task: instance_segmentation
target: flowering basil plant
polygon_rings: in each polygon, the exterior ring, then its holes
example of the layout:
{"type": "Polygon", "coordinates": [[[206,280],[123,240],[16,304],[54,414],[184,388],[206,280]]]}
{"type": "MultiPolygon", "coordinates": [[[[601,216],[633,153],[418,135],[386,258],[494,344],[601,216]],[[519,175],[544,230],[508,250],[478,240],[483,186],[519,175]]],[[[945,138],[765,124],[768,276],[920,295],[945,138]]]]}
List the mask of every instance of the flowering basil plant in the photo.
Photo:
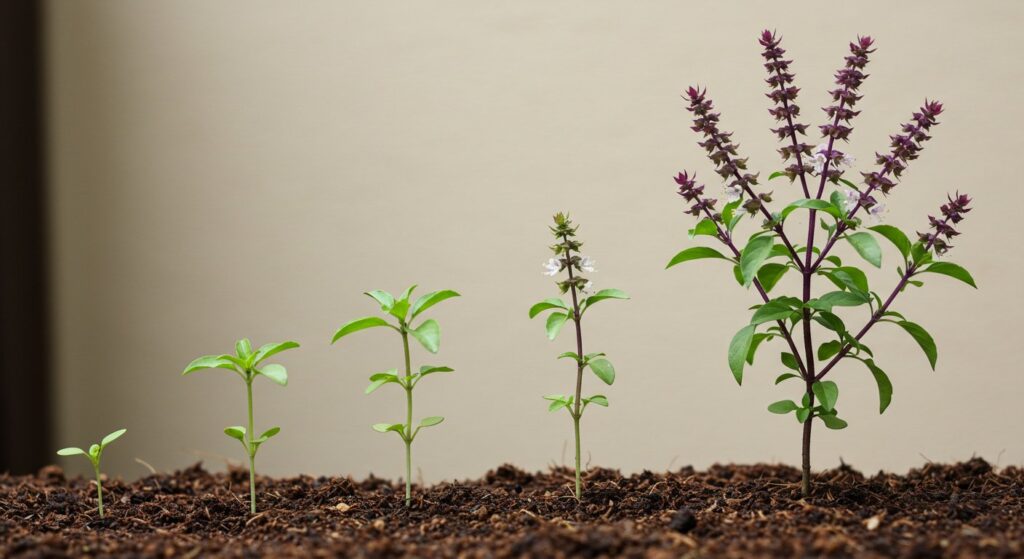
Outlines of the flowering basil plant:
{"type": "Polygon", "coordinates": [[[759,188],[758,174],[750,172],[730,134],[719,129],[719,117],[706,91],[691,86],[685,94],[695,131],[722,181],[726,202],[719,212],[716,199],[709,196],[691,173],[682,172],[674,179],[691,215],[700,218],[689,237],[710,236],[725,246],[725,252],[702,246],[685,249],[669,261],[668,268],[689,260],[718,259],[730,262],[738,284],[753,288],[760,300],[750,319],[734,336],[728,348],[728,365],[737,383],[742,383],[744,366],[753,363],[756,351],[770,341],[781,342],[780,360],[786,371],[775,379],[775,384],[796,380],[800,392],[795,400],[782,400],[767,406],[770,413],[793,414],[802,426],[802,495],[810,495],[810,432],[816,419],[832,430],[847,427],[836,408],[840,387],[826,376],[841,362],[859,361],[873,377],[878,387],[880,414],[892,401],[892,383],[863,339],[876,324],[892,325],[906,331],[920,347],[934,370],[937,357],[936,343],[925,329],[891,308],[902,291],[923,285],[919,278],[926,273],[947,275],[976,287],[973,277],[963,267],[940,259],[951,247],[950,240],[959,234],[956,227],[970,210],[970,197],[958,193],[948,198],[937,217],[929,216],[929,228],[914,240],[897,227],[880,223],[885,211],[884,200],[894,191],[911,161],[916,159],[943,109],[941,102],[926,101],[892,138],[887,152],[877,153],[871,169],[852,181],[846,174],[856,162],[844,151],[851,134],[865,69],[874,50],[871,37],[859,37],[849,47],[844,66],[835,74],[836,86],[830,93],[833,103],[824,108],[828,122],[818,127],[823,140],[815,148],[803,140],[809,127],[801,122],[794,76],[776,34],[765,30],[760,38],[772,106],[769,111],[778,124],[772,131],[783,145],[778,150],[787,167],[768,176],[768,181],[788,177],[796,199],[778,211],[771,211],[772,193],[759,188]],[[878,238],[891,242],[899,253],[895,284],[884,298],[871,288],[865,272],[834,254],[835,245],[848,245],[859,257],[876,267],[882,267],[882,253],[878,238]],[[781,278],[791,271],[799,276],[801,288],[798,296],[771,294],[781,278]],[[738,228],[744,217],[762,220],[744,244],[738,240],[738,228]],[[808,212],[803,244],[789,238],[802,223],[792,223],[796,212],[808,212]],[[853,330],[846,325],[862,312],[861,325],[853,330]]]}
{"type": "Polygon", "coordinates": [[[575,495],[578,500],[581,496],[581,465],[580,420],[586,407],[591,404],[607,407],[609,403],[605,395],[598,394],[587,397],[582,396],[583,373],[588,368],[605,384],[612,385],[615,379],[615,369],[604,353],[584,353],[583,346],[582,321],[584,315],[594,304],[607,299],[629,299],[628,294],[618,289],[594,290],[592,281],[581,274],[595,272],[595,262],[590,258],[579,253],[583,243],[576,239],[577,228],[567,215],[560,213],[554,216],[555,226],[550,228],[557,242],[550,248],[555,256],[544,263],[545,275],[553,277],[565,272],[565,278],[557,281],[560,293],[571,295],[569,304],[561,298],[549,298],[537,303],[530,308],[529,315],[531,319],[547,311],[552,311],[546,319],[546,329],[549,340],[555,340],[565,323],[571,320],[575,327],[576,350],[563,353],[557,357],[572,359],[576,365],[576,378],[575,391],[573,395],[553,394],[543,397],[549,401],[549,412],[566,409],[573,421],[575,441],[575,495]]]}

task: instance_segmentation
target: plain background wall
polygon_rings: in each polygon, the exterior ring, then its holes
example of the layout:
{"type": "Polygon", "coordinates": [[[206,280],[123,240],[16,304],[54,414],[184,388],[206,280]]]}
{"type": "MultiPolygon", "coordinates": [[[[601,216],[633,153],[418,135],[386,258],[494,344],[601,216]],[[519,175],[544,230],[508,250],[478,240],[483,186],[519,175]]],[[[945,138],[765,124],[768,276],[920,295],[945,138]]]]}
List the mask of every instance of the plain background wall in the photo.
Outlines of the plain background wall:
{"type": "MultiPolygon", "coordinates": [[[[147,472],[134,457],[167,471],[201,460],[214,469],[244,456],[221,428],[245,422],[245,385],[227,371],[178,376],[193,356],[229,350],[239,335],[260,343],[296,338],[304,348],[282,355],[292,379],[287,389],[262,380],[255,385],[256,427],[284,430],[259,453],[260,472],[401,476],[403,455],[398,437],[371,432],[371,423],[402,420],[405,402],[392,386],[364,397],[368,374],[400,365],[400,340],[385,330],[364,331],[331,348],[329,338],[341,323],[377,310],[362,291],[452,288],[464,295],[432,310],[444,333],[439,356],[414,348],[414,363],[449,363],[457,373],[428,379],[416,391],[416,416],[445,415],[447,422],[422,434],[413,451],[425,481],[476,476],[506,461],[531,469],[571,461],[571,422],[566,414],[548,414],[540,395],[572,389],[572,366],[554,356],[572,347],[571,335],[548,343],[541,320],[527,320],[528,305],[557,291],[542,271],[551,213],[568,209],[579,222],[586,253],[598,260],[597,286],[629,290],[633,301],[603,303],[585,322],[587,350],[608,352],[620,374],[613,388],[587,376],[585,391],[607,393],[613,405],[587,413],[583,428],[586,461],[630,471],[730,462],[799,462],[800,428],[793,418],[768,414],[767,403],[800,395],[798,385],[774,387],[779,344],[763,351],[742,388],[733,382],[725,361],[727,343],[758,299],[735,284],[727,265],[709,261],[663,271],[669,257],[693,243],[672,176],[683,168],[697,171],[715,192],[721,187],[692,132],[680,93],[688,84],[705,84],[744,154],[763,177],[779,167],[757,35],[764,27],[778,29],[794,62],[806,123],[821,125],[833,74],[857,33],[878,39],[850,147],[860,172],[926,97],[944,101],[948,112],[890,200],[886,221],[914,232],[956,188],[977,199],[950,258],[974,272],[980,291],[938,275],[900,297],[895,308],[932,331],[940,350],[935,373],[910,337],[894,327],[879,326],[866,337],[896,385],[892,407],[880,417],[872,377],[855,362],[835,370],[847,431],[815,430],[813,456],[816,469],[846,462],[869,472],[980,456],[1003,465],[1024,463],[1024,380],[1017,357],[1021,313],[1019,243],[1022,60],[1019,43],[1024,4],[1017,2],[862,2],[829,8],[818,2],[535,2],[151,2],[67,0],[48,3],[48,88],[57,379],[58,444],[85,444],[120,426],[130,429],[104,459],[110,473],[132,477],[147,472]]],[[[895,283],[896,253],[886,245],[884,268],[869,273],[875,289],[886,294],[895,283]]],[[[794,197],[798,189],[778,180],[768,185],[780,199],[794,197]]],[[[847,315],[852,325],[867,318],[864,309],[847,315]]]]}

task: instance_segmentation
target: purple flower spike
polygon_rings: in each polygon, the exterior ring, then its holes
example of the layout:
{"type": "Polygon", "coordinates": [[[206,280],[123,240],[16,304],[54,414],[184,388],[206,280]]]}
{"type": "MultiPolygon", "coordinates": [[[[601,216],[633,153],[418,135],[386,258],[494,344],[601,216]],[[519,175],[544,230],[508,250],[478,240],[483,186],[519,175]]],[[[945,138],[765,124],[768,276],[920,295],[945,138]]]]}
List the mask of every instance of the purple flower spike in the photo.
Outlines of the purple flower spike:
{"type": "Polygon", "coordinates": [[[919,239],[924,245],[926,249],[934,249],[937,254],[941,255],[953,247],[948,242],[960,233],[951,225],[962,221],[965,215],[972,209],[968,207],[971,201],[968,195],[958,193],[955,197],[948,197],[948,203],[941,206],[940,210],[943,216],[941,220],[933,216],[929,216],[929,223],[931,231],[924,233],[918,233],[919,239]]]}
{"type": "Polygon", "coordinates": [[[802,156],[812,158],[812,147],[808,144],[797,140],[797,135],[805,135],[807,126],[794,120],[800,115],[800,107],[795,103],[800,89],[793,85],[794,76],[790,71],[791,60],[784,59],[785,50],[780,47],[781,39],[773,32],[764,30],[758,42],[764,47],[762,55],[765,60],[764,66],[768,74],[766,82],[772,90],[765,95],[776,104],[768,111],[780,125],[772,130],[780,141],[790,141],[778,150],[785,162],[794,157],[794,162],[785,168],[785,173],[791,181],[799,177],[805,192],[805,196],[809,196],[804,174],[811,172],[811,166],[805,162],[802,156]]]}

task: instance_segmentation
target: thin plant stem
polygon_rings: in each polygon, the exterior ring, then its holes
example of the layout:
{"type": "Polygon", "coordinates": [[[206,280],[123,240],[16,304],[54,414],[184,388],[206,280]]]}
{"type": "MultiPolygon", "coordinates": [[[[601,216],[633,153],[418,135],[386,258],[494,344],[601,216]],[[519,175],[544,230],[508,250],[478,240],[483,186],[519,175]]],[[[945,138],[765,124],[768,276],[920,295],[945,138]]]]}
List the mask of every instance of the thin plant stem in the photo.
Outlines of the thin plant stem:
{"type": "MultiPolygon", "coordinates": [[[[405,433],[403,437],[406,448],[405,502],[406,507],[411,506],[411,476],[413,428],[412,424],[413,410],[413,401],[412,384],[405,385],[407,396],[407,419],[405,433]]],[[[411,382],[411,366],[409,345],[407,332],[403,326],[402,335],[405,363],[405,374],[407,382],[411,382]]]]}
{"type": "Polygon", "coordinates": [[[254,434],[253,407],[252,380],[251,376],[246,380],[247,390],[248,414],[248,428],[247,433],[248,443],[247,447],[249,458],[250,509],[252,514],[256,514],[255,467],[255,449],[253,444],[254,434]]]}
{"type": "Polygon", "coordinates": [[[94,468],[97,488],[98,502],[98,510],[99,516],[102,520],[104,517],[103,492],[102,490],[101,475],[98,463],[93,466],[94,468]]]}
{"type": "Polygon", "coordinates": [[[574,423],[575,445],[575,495],[577,500],[581,500],[581,452],[580,429],[580,415],[574,415],[573,418],[574,423]]]}
{"type": "Polygon", "coordinates": [[[574,423],[575,447],[575,495],[577,500],[581,500],[581,470],[580,459],[581,449],[579,423],[581,412],[581,391],[584,367],[583,360],[583,347],[581,323],[581,317],[572,266],[572,259],[567,236],[562,236],[567,248],[565,253],[573,310],[573,318],[576,334],[577,354],[578,358],[577,365],[577,373],[574,404],[572,412],[574,423]]]}

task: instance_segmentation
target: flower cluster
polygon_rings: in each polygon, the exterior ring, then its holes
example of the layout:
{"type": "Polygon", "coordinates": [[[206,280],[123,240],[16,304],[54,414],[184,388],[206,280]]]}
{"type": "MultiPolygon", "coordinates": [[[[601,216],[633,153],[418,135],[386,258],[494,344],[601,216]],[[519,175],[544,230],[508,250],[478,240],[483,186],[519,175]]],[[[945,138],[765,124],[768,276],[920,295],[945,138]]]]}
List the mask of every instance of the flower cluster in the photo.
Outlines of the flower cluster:
{"type": "MultiPolygon", "coordinates": [[[[703,196],[705,186],[703,184],[698,186],[694,178],[691,178],[687,172],[683,171],[675,177],[675,181],[679,186],[678,194],[684,198],[687,202],[692,204],[686,213],[698,217],[704,212],[711,217],[711,219],[717,222],[721,222],[721,215],[715,211],[715,205],[718,200],[709,198],[703,196]]],[[[726,188],[727,194],[730,194],[729,187],[726,188]]]]}
{"type": "Polygon", "coordinates": [[[797,134],[805,135],[807,126],[793,121],[801,113],[796,101],[799,89],[793,85],[794,77],[789,68],[792,61],[783,58],[786,51],[780,47],[781,40],[775,33],[765,30],[758,41],[764,48],[762,55],[765,60],[764,66],[768,73],[766,81],[772,90],[765,95],[776,104],[768,111],[780,125],[772,130],[780,141],[790,139],[792,143],[778,149],[784,160],[795,157],[796,161],[785,169],[786,174],[792,181],[801,173],[809,172],[809,168],[801,160],[801,155],[812,157],[811,145],[797,141],[797,134]]]}
{"type": "Polygon", "coordinates": [[[926,101],[919,111],[912,114],[911,122],[902,125],[902,133],[891,136],[891,151],[887,154],[876,154],[876,162],[881,166],[881,170],[868,173],[864,173],[864,180],[870,189],[880,189],[885,195],[895,186],[896,182],[887,176],[892,175],[896,180],[900,178],[909,161],[917,158],[924,142],[930,138],[928,132],[937,122],[936,117],[943,111],[943,106],[939,101],[926,101]]]}
{"type": "Polygon", "coordinates": [[[852,131],[850,121],[860,113],[852,109],[862,97],[856,93],[867,75],[862,72],[868,62],[868,56],[872,51],[873,40],[869,37],[858,37],[857,41],[849,44],[850,54],[845,59],[845,66],[835,74],[837,88],[829,92],[835,102],[823,109],[833,121],[819,127],[823,136],[829,139],[823,150],[816,150],[815,159],[821,159],[820,165],[815,164],[815,172],[820,175],[824,174],[827,180],[837,180],[843,172],[838,168],[846,163],[844,154],[832,148],[836,140],[847,141],[852,131]]]}
{"type": "Polygon", "coordinates": [[[829,167],[837,171],[842,167],[850,167],[855,163],[855,158],[833,148],[831,150],[826,142],[815,147],[810,154],[813,167],[813,173],[819,175],[824,171],[826,162],[830,160],[829,167]]]}
{"type": "Polygon", "coordinates": [[[583,243],[575,238],[578,226],[574,226],[568,215],[559,213],[554,216],[555,226],[549,228],[558,241],[550,247],[556,256],[550,259],[544,263],[544,274],[553,278],[562,271],[568,269],[568,278],[557,283],[562,293],[566,293],[572,288],[582,291],[593,291],[593,282],[573,272],[588,273],[595,272],[596,261],[579,253],[583,243]]]}
{"type": "Polygon", "coordinates": [[[737,147],[731,140],[732,133],[720,131],[718,127],[719,113],[713,112],[713,102],[706,97],[706,92],[691,86],[686,92],[690,103],[688,109],[694,116],[692,130],[703,135],[704,140],[697,143],[707,151],[709,157],[716,167],[716,171],[727,183],[726,194],[739,198],[745,191],[753,197],[742,206],[750,213],[754,213],[761,209],[761,203],[771,201],[770,195],[766,193],[755,196],[750,187],[757,184],[757,174],[747,173],[746,158],[737,158],[737,147]]]}
{"type": "Polygon", "coordinates": [[[948,197],[948,203],[941,206],[940,210],[944,217],[940,220],[933,216],[929,216],[930,227],[932,231],[924,233],[918,233],[920,241],[927,247],[933,248],[937,254],[943,254],[951,248],[949,241],[960,233],[952,226],[963,220],[965,214],[972,209],[968,207],[971,201],[968,195],[957,193],[956,197],[948,197]]]}

